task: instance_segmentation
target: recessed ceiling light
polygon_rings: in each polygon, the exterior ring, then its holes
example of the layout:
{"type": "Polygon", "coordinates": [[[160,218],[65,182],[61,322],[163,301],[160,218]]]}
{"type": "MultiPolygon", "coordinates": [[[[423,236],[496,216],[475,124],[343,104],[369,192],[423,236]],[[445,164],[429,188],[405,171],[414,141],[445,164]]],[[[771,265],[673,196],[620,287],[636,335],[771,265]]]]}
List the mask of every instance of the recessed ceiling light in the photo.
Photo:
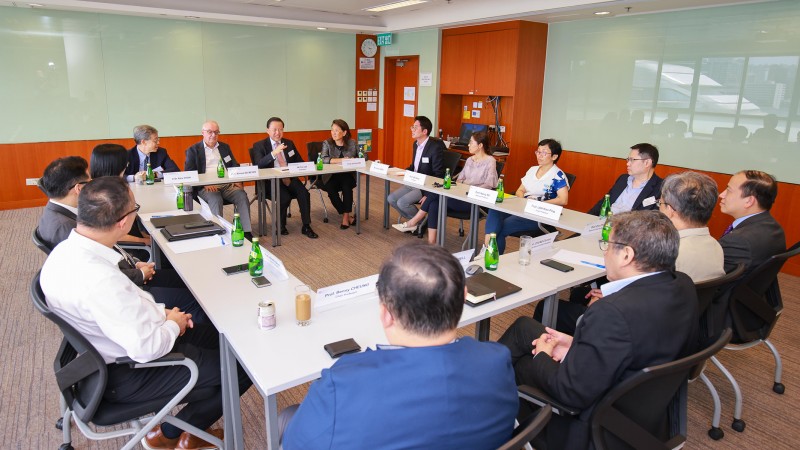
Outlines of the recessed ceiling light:
{"type": "Polygon", "coordinates": [[[33,3],[28,3],[28,7],[29,6],[33,8],[40,8],[45,6],[43,4],[33,3]]]}
{"type": "Polygon", "coordinates": [[[608,11],[597,11],[599,12],[594,12],[595,15],[607,15],[611,13],[608,11]]]}
{"type": "Polygon", "coordinates": [[[428,2],[430,0],[405,0],[401,1],[393,2],[369,8],[365,8],[364,11],[376,12],[380,12],[414,5],[428,2]]]}
{"type": "Polygon", "coordinates": [[[325,27],[317,27],[317,30],[327,30],[327,28],[325,27]]]}
{"type": "Polygon", "coordinates": [[[185,16],[185,18],[190,19],[200,19],[200,17],[196,16],[185,16]]]}

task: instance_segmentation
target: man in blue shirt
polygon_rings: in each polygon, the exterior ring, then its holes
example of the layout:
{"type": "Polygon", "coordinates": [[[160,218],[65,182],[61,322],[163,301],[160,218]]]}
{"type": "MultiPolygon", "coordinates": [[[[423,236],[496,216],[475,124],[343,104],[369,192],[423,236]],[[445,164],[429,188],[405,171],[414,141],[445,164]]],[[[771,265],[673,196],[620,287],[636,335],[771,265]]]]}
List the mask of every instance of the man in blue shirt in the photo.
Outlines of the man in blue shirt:
{"type": "MultiPolygon", "coordinates": [[[[344,356],[329,369],[323,370],[320,379],[314,383],[286,428],[282,444],[284,449],[389,449],[410,448],[495,449],[510,438],[519,404],[509,350],[498,343],[478,342],[469,337],[458,338],[456,329],[462,312],[465,295],[465,277],[462,267],[454,257],[441,247],[417,244],[398,248],[381,269],[378,282],[379,316],[390,346],[378,346],[378,350],[344,356]]],[[[281,415],[284,421],[297,407],[291,407],[281,415]]]]}
{"type": "MultiPolygon", "coordinates": [[[[653,172],[659,160],[659,153],[657,147],[648,143],[640,143],[631,147],[629,155],[626,159],[627,173],[620,175],[608,193],[611,203],[611,210],[616,214],[627,211],[646,210],[654,210],[658,208],[657,201],[660,197],[660,188],[662,179],[653,172]]],[[[589,210],[589,214],[599,215],[604,196],[589,210]]]]}

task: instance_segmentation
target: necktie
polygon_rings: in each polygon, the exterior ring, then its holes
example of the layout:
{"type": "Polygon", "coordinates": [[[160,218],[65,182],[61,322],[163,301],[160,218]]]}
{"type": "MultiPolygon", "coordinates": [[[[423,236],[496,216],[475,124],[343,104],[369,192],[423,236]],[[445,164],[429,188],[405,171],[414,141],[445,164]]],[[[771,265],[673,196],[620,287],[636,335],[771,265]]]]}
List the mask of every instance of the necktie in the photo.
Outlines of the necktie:
{"type": "Polygon", "coordinates": [[[115,250],[121,254],[125,260],[131,267],[131,268],[135,268],[136,266],[136,261],[132,256],[119,246],[120,245],[115,244],[114,246],[115,250]]]}
{"type": "Polygon", "coordinates": [[[150,162],[149,157],[149,155],[147,155],[144,160],[143,165],[142,171],[145,171],[148,163],[150,162]]]}
{"type": "Polygon", "coordinates": [[[728,234],[734,229],[733,224],[730,224],[725,230],[722,235],[723,237],[728,234]]]}
{"type": "MultiPolygon", "coordinates": [[[[285,167],[288,165],[284,156],[283,151],[280,151],[276,157],[276,161],[277,160],[280,167],[285,167]]],[[[273,141],[273,151],[276,149],[279,143],[273,141]]]]}

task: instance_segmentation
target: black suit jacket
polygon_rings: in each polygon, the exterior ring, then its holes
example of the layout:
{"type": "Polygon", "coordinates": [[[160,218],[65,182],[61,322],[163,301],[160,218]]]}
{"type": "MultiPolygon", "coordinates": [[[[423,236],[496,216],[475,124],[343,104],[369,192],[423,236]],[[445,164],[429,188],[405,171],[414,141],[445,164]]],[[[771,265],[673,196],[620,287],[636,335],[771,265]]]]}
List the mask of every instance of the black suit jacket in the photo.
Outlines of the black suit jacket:
{"type": "Polygon", "coordinates": [[[723,249],[724,255],[724,267],[726,272],[733,270],[739,262],[746,263],[747,272],[756,267],[774,255],[784,252],[786,248],[784,231],[781,226],[771,215],[769,211],[755,215],[743,221],[729,233],[721,238],[719,242],[723,249]]]}
{"type": "MultiPolygon", "coordinates": [[[[151,166],[154,170],[161,166],[164,172],[178,172],[181,170],[177,165],[169,156],[165,148],[159,147],[156,152],[149,154],[151,166]]],[[[139,170],[140,163],[139,154],[135,145],[134,147],[128,150],[128,165],[125,172],[125,176],[135,175],[139,170]]]]}
{"type": "MultiPolygon", "coordinates": [[[[270,138],[268,138],[254,143],[252,151],[253,164],[257,164],[259,168],[271,168],[275,167],[276,160],[272,155],[272,146],[270,138]]],[[[281,139],[281,142],[287,146],[283,151],[284,157],[287,163],[296,163],[305,162],[297,149],[293,141],[286,139],[281,139]]]]}
{"type": "MultiPolygon", "coordinates": [[[[38,227],[40,236],[51,249],[67,238],[71,232],[77,225],[76,215],[68,209],[50,202],[48,202],[40,219],[38,227]]],[[[143,273],[134,266],[130,266],[124,258],[118,264],[120,269],[125,275],[139,286],[143,286],[143,273]]]]}
{"type": "MultiPolygon", "coordinates": [[[[204,141],[200,141],[187,149],[185,153],[184,171],[197,170],[200,175],[206,172],[206,162],[204,141]]],[[[229,146],[222,142],[218,142],[218,150],[223,161],[226,167],[239,167],[239,164],[235,158],[229,146]]],[[[197,186],[193,188],[195,195],[203,188],[197,186]]]]}
{"type": "MultiPolygon", "coordinates": [[[[445,169],[443,159],[443,154],[446,148],[442,140],[430,136],[423,149],[422,156],[420,160],[418,173],[436,177],[443,178],[445,173],[445,169]],[[429,162],[424,162],[426,157],[429,162]]],[[[405,170],[414,171],[414,162],[416,158],[418,144],[415,140],[413,144],[412,162],[405,170]]]]}
{"type": "MultiPolygon", "coordinates": [[[[660,199],[660,192],[662,180],[655,172],[645,185],[640,194],[635,201],[632,208],[633,211],[642,210],[654,210],[659,208],[656,202],[648,206],[643,206],[643,200],[653,196],[656,200],[660,199]]],[[[628,174],[624,174],[619,176],[609,192],[611,204],[613,204],[627,186],[628,174]]],[[[601,198],[587,213],[594,215],[599,215],[604,198],[601,198]]]]}
{"type": "Polygon", "coordinates": [[[694,351],[698,323],[697,310],[697,299],[693,283],[687,275],[677,272],[662,272],[635,281],[616,293],[609,295],[591,306],[577,326],[572,345],[564,361],[560,364],[541,352],[533,358],[532,374],[537,386],[559,401],[583,411],[575,419],[555,416],[548,426],[548,447],[577,449],[588,448],[590,438],[589,419],[595,403],[608,391],[643,368],[673,361],[694,351]]]}

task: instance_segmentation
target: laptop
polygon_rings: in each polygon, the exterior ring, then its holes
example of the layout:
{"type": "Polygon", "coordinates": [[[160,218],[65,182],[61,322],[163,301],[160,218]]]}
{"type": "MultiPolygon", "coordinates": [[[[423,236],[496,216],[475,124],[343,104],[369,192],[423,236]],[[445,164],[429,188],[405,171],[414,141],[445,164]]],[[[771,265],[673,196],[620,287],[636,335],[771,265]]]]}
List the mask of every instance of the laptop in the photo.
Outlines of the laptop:
{"type": "Polygon", "coordinates": [[[467,278],[466,283],[468,294],[471,297],[479,298],[483,297],[483,300],[475,302],[468,300],[464,301],[471,306],[477,306],[488,301],[495,300],[520,291],[521,287],[508,282],[496,276],[486,272],[481,273],[467,278]]]}
{"type": "Polygon", "coordinates": [[[462,123],[460,131],[458,140],[453,144],[454,147],[459,148],[467,148],[471,137],[473,133],[478,132],[488,132],[488,125],[483,124],[467,123],[462,123]]]}
{"type": "Polygon", "coordinates": [[[197,222],[173,225],[169,225],[161,229],[162,234],[169,242],[215,235],[224,234],[228,231],[221,226],[213,222],[203,220],[197,222]]]}
{"type": "Polygon", "coordinates": [[[179,215],[163,217],[154,217],[150,219],[152,225],[157,228],[163,228],[170,225],[179,225],[189,223],[201,222],[205,220],[200,214],[189,214],[185,215],[179,215]]]}

